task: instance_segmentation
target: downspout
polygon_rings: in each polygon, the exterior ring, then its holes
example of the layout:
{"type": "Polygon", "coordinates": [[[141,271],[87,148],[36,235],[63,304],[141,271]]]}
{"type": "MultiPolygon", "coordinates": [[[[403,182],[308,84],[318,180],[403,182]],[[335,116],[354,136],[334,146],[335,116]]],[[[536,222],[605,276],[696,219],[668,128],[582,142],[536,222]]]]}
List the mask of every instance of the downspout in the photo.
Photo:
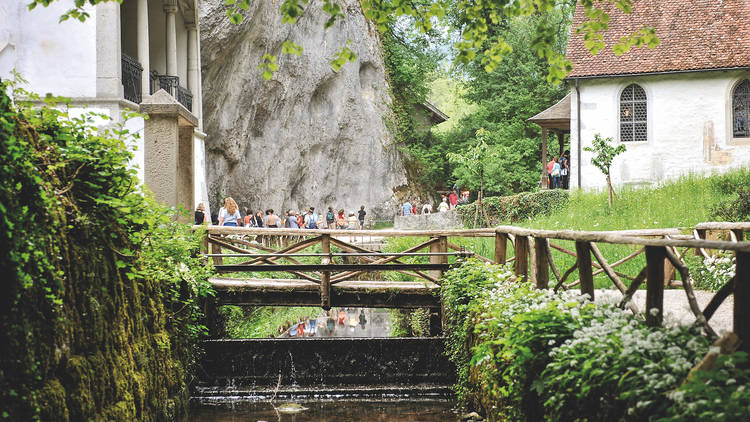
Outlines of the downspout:
{"type": "Polygon", "coordinates": [[[576,77],[574,86],[576,93],[576,108],[577,118],[576,122],[577,128],[577,170],[577,178],[578,188],[581,189],[581,159],[582,155],[581,136],[581,104],[579,86],[579,79],[576,77]]]}

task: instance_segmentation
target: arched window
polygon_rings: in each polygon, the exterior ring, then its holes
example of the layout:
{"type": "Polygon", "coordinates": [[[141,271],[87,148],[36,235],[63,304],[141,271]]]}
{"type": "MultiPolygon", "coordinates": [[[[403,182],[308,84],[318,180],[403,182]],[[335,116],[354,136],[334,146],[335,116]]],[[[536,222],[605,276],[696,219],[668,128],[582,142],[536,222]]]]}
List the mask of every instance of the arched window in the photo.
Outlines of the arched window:
{"type": "Polygon", "coordinates": [[[643,88],[636,84],[630,84],[622,92],[620,98],[620,142],[647,141],[647,101],[646,94],[643,88]]]}
{"type": "Polygon", "coordinates": [[[750,79],[746,79],[735,87],[732,98],[733,104],[733,137],[750,137],[750,79]]]}

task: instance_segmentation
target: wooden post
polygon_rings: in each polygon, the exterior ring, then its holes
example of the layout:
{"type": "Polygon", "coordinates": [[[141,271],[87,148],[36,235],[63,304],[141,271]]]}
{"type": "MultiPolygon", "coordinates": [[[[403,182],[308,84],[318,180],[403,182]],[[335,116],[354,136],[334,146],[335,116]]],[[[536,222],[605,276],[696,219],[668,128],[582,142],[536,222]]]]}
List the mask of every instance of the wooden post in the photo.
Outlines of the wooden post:
{"type": "Polygon", "coordinates": [[[739,336],[741,343],[740,349],[750,353],[750,252],[735,252],[736,262],[736,274],[734,286],[734,302],[733,331],[739,336]]]}
{"type": "MultiPolygon", "coordinates": [[[[694,231],[697,236],[698,239],[706,239],[706,230],[704,229],[695,229],[694,231]]],[[[700,248],[695,248],[695,255],[700,257],[704,256],[703,255],[700,248]]]]}
{"type": "Polygon", "coordinates": [[[741,229],[735,229],[730,231],[734,234],[736,238],[736,241],[741,242],[743,241],[744,235],[744,231],[741,229]]]}
{"type": "Polygon", "coordinates": [[[527,281],[528,264],[529,242],[528,237],[517,235],[515,238],[515,243],[514,248],[515,252],[514,271],[517,277],[523,281],[527,281]]]}
{"type": "Polygon", "coordinates": [[[589,242],[576,242],[576,250],[580,283],[581,294],[588,294],[591,300],[594,300],[594,292],[595,294],[591,254],[591,248],[589,242]]]}
{"type": "MultiPolygon", "coordinates": [[[[320,290],[321,294],[321,308],[327,311],[331,309],[330,284],[331,271],[322,271],[321,276],[320,290]]],[[[330,235],[326,234],[321,236],[321,244],[322,252],[329,255],[322,257],[321,263],[324,265],[328,265],[332,263],[332,259],[330,245],[330,235]]]]}
{"type": "MultiPolygon", "coordinates": [[[[438,236],[438,242],[430,243],[430,252],[447,252],[447,236],[438,236]]],[[[443,255],[436,256],[430,256],[430,264],[442,264],[447,263],[447,256],[443,255]]],[[[439,280],[442,276],[443,270],[430,270],[429,275],[439,280]]]]}
{"type": "MultiPolygon", "coordinates": [[[[203,255],[210,253],[209,252],[208,232],[204,233],[201,239],[200,248],[200,253],[203,255]]],[[[205,256],[201,258],[204,265],[206,265],[208,261],[207,256],[206,258],[205,256]]]]}
{"type": "Polygon", "coordinates": [[[548,240],[545,238],[533,238],[534,242],[535,255],[534,259],[536,286],[539,289],[547,289],[549,284],[549,263],[546,249],[548,240]]]}
{"type": "MultiPolygon", "coordinates": [[[[222,254],[222,247],[212,242],[211,247],[211,253],[214,254],[222,254]]],[[[216,256],[212,258],[214,266],[215,265],[223,265],[223,258],[224,257],[216,256]]]]}
{"type": "Polygon", "coordinates": [[[507,254],[507,243],[508,237],[505,233],[501,233],[497,232],[495,236],[495,241],[494,260],[495,264],[502,265],[506,264],[507,254]]]}
{"type": "Polygon", "coordinates": [[[647,326],[658,326],[662,324],[663,314],[664,278],[664,261],[666,257],[666,251],[665,247],[660,247],[646,246],[647,276],[647,286],[645,316],[647,326]]]}
{"type": "Polygon", "coordinates": [[[548,189],[548,184],[547,161],[547,131],[546,127],[542,127],[542,180],[541,185],[542,183],[541,189],[548,189]]]}
{"type": "Polygon", "coordinates": [[[675,272],[676,270],[669,259],[665,259],[664,266],[664,282],[665,286],[669,285],[671,281],[673,276],[676,275],[675,272]]]}

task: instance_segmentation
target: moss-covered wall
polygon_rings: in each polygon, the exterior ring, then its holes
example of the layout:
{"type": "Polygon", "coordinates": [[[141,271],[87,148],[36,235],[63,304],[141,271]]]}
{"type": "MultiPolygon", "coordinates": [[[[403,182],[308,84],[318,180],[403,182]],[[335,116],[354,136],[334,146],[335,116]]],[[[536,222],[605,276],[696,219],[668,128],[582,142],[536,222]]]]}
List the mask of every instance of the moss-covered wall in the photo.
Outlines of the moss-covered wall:
{"type": "Polygon", "coordinates": [[[170,300],[163,280],[145,270],[138,255],[152,241],[144,235],[135,243],[142,231],[151,230],[157,220],[148,215],[155,210],[135,186],[132,171],[127,166],[129,155],[121,140],[105,138],[54,112],[17,111],[4,93],[6,86],[0,86],[0,280],[0,420],[27,421],[159,421],[172,420],[185,411],[188,398],[186,367],[190,364],[190,345],[183,340],[172,316],[180,311],[170,300]]]}

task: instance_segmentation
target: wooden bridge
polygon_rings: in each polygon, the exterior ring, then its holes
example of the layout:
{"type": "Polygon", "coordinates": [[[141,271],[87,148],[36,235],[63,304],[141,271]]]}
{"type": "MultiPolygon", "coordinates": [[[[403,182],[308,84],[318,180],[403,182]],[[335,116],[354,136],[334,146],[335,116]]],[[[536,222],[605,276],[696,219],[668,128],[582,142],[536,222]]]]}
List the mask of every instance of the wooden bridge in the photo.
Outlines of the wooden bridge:
{"type": "Polygon", "coordinates": [[[500,264],[511,263],[516,277],[530,280],[540,288],[569,289],[577,287],[594,298],[594,276],[606,276],[623,295],[620,306],[639,314],[639,308],[629,299],[646,282],[646,324],[661,324],[664,310],[663,299],[665,286],[681,287],[685,292],[686,303],[694,314],[696,324],[701,325],[709,336],[717,336],[708,322],[728,295],[734,294],[734,331],[744,342],[741,348],[750,352],[750,242],[743,241],[745,232],[750,230],[750,223],[704,223],[690,229],[658,229],[609,232],[535,230],[511,226],[501,226],[493,229],[424,231],[369,231],[241,228],[196,226],[195,230],[205,230],[203,253],[211,259],[218,273],[234,276],[211,278],[219,304],[300,306],[320,306],[325,309],[336,306],[440,309],[439,289],[441,274],[460,258],[472,256],[484,261],[500,264]],[[684,259],[688,253],[706,257],[718,251],[731,251],[736,259],[736,275],[723,286],[704,309],[699,308],[692,289],[692,278],[684,259]],[[389,238],[423,238],[418,244],[397,252],[380,252],[360,246],[351,239],[373,237],[389,238]],[[461,246],[458,238],[489,238],[482,243],[492,248],[492,260],[461,246]],[[646,259],[640,272],[629,274],[620,269],[627,262],[642,262],[646,259]],[[402,274],[402,281],[388,281],[375,275],[385,272],[402,274]],[[598,245],[626,245],[619,249],[608,246],[609,251],[616,250],[617,256],[606,257],[598,245]],[[562,273],[557,265],[566,256],[575,261],[562,273]],[[295,278],[276,278],[282,272],[295,278]],[[574,273],[578,276],[576,280],[568,280],[574,273]]]}
{"type": "Polygon", "coordinates": [[[337,306],[385,307],[390,308],[440,308],[439,285],[442,273],[451,267],[450,259],[479,256],[449,241],[448,237],[495,237],[493,229],[475,230],[424,231],[376,231],[281,229],[265,229],[209,226],[202,244],[205,256],[211,259],[218,273],[234,276],[211,278],[211,282],[216,291],[218,304],[294,306],[320,306],[325,309],[337,306]],[[375,233],[379,238],[422,237],[427,239],[400,252],[384,252],[361,246],[351,239],[371,239],[375,233]],[[377,274],[392,272],[404,275],[402,281],[387,281],[377,274]],[[285,273],[295,278],[277,278],[278,273],[285,273]],[[256,273],[265,273],[265,277],[258,277],[256,273]]]}

